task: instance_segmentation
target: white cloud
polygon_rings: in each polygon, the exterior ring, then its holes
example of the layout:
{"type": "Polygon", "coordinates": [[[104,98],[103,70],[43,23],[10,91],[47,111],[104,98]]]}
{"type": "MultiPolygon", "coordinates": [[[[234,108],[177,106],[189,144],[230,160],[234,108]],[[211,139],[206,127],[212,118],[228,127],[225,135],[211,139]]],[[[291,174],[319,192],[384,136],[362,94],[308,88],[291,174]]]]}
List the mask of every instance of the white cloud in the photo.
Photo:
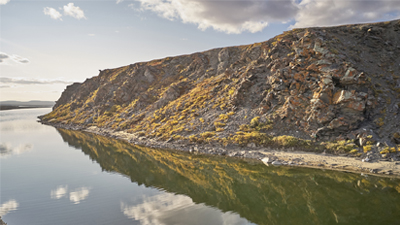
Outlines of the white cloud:
{"type": "Polygon", "coordinates": [[[230,212],[223,213],[217,209],[206,206],[203,204],[195,204],[190,197],[182,195],[177,195],[169,193],[164,193],[150,197],[143,197],[143,203],[132,206],[121,202],[121,210],[126,217],[140,221],[140,224],[145,225],[161,225],[184,224],[198,225],[203,224],[228,225],[239,225],[250,224],[249,222],[238,215],[230,212]]]}
{"type": "Polygon", "coordinates": [[[6,53],[4,53],[0,52],[0,59],[10,58],[9,57],[6,53]]]}
{"type": "Polygon", "coordinates": [[[116,0],[116,4],[118,4],[124,1],[125,0],[116,0]]]}
{"type": "Polygon", "coordinates": [[[82,187],[77,189],[69,193],[69,197],[70,201],[74,203],[75,204],[79,204],[79,203],[87,198],[90,192],[90,190],[91,188],[86,187],[82,187]]]}
{"type": "Polygon", "coordinates": [[[26,58],[20,57],[22,56],[15,55],[11,55],[10,58],[16,62],[19,63],[29,63],[30,61],[26,58]]]}
{"type": "Polygon", "coordinates": [[[5,53],[0,52],[0,63],[3,63],[6,59],[10,58],[8,57],[10,56],[5,53]]]}
{"type": "Polygon", "coordinates": [[[400,18],[400,0],[378,0],[374,1],[368,0],[351,0],[347,1],[327,0],[303,0],[299,5],[299,11],[295,18],[296,23],[292,27],[296,27],[327,26],[356,23],[373,22],[379,20],[390,20],[400,18]]]}
{"type": "Polygon", "coordinates": [[[11,0],[0,0],[0,5],[5,5],[6,4],[11,0]]]}
{"type": "Polygon", "coordinates": [[[64,14],[75,18],[78,19],[86,19],[85,14],[84,16],[84,11],[79,7],[78,6],[74,6],[74,3],[68,3],[67,5],[63,6],[64,14]]]}
{"type": "MultiPolygon", "coordinates": [[[[294,0],[278,1],[257,0],[237,1],[227,1],[229,0],[217,1],[189,0],[137,0],[140,4],[140,9],[152,11],[156,13],[160,16],[170,20],[174,20],[178,19],[185,23],[190,23],[198,25],[198,28],[202,30],[209,28],[228,33],[239,33],[246,31],[253,33],[260,31],[267,26],[269,22],[280,22],[289,20],[296,15],[298,8],[294,0]]],[[[132,4],[130,7],[134,7],[132,4]]]]}
{"type": "Polygon", "coordinates": [[[2,52],[0,52],[0,64],[6,63],[5,62],[9,59],[10,59],[15,62],[18,63],[25,64],[30,62],[29,59],[25,58],[22,57],[14,54],[15,55],[10,55],[6,53],[2,52]]]}
{"type": "Polygon", "coordinates": [[[381,20],[388,20],[400,18],[400,0],[350,0],[346,1],[330,0],[259,0],[234,1],[226,0],[215,1],[193,0],[135,0],[140,5],[130,4],[128,6],[137,11],[150,11],[155,13],[159,16],[169,20],[179,20],[184,23],[196,24],[200,30],[204,30],[209,28],[227,33],[236,33],[249,32],[253,33],[261,31],[270,23],[276,22],[285,24],[292,20],[296,23],[292,27],[301,27],[335,25],[354,23],[371,22],[381,20]]]}
{"type": "Polygon", "coordinates": [[[0,216],[4,216],[10,212],[16,210],[18,208],[19,204],[16,200],[12,199],[4,203],[0,206],[0,216]]]}
{"type": "Polygon", "coordinates": [[[62,21],[62,14],[55,9],[54,8],[46,7],[45,7],[43,11],[45,15],[49,15],[52,19],[58,20],[58,19],[62,21]]]}
{"type": "MultiPolygon", "coordinates": [[[[64,15],[67,15],[73,17],[77,19],[86,19],[84,12],[80,7],[76,6],[74,6],[74,3],[68,3],[68,4],[63,6],[63,8],[59,8],[64,11],[64,15]]],[[[62,15],[60,12],[53,8],[49,7],[45,7],[43,11],[45,15],[49,15],[51,18],[56,20],[58,19],[62,21],[62,15]]]]}
{"type": "Polygon", "coordinates": [[[57,189],[53,190],[52,189],[50,195],[52,199],[58,199],[62,198],[66,196],[68,190],[68,186],[64,185],[66,186],[58,186],[57,189]]]}
{"type": "Polygon", "coordinates": [[[95,36],[95,34],[88,34],[88,36],[95,36]]]}

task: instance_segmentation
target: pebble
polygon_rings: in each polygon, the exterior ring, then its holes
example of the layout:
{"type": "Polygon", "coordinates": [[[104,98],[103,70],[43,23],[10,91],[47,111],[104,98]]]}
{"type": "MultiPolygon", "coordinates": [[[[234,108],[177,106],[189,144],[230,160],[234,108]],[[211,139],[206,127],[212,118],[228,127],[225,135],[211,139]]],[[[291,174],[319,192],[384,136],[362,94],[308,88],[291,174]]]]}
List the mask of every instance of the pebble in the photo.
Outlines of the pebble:
{"type": "Polygon", "coordinates": [[[366,157],[367,158],[362,159],[362,162],[370,162],[370,158],[366,157]]]}
{"type": "Polygon", "coordinates": [[[282,163],[278,161],[274,161],[273,160],[272,165],[282,165],[282,163]]]}
{"type": "Polygon", "coordinates": [[[268,157],[265,157],[261,160],[262,162],[268,164],[266,163],[271,163],[272,161],[272,159],[268,157]]]}
{"type": "Polygon", "coordinates": [[[229,153],[230,158],[231,157],[234,157],[239,155],[238,152],[231,152],[233,153],[229,153]]]}

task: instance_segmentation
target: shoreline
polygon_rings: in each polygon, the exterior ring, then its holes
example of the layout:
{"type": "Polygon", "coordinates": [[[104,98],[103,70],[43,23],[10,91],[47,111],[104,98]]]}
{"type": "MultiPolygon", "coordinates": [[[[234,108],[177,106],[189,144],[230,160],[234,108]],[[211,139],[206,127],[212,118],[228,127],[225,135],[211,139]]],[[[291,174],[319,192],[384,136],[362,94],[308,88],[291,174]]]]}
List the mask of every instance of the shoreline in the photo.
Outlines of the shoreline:
{"type": "Polygon", "coordinates": [[[168,141],[162,142],[150,139],[121,131],[116,131],[109,129],[99,128],[95,126],[87,127],[76,125],[68,125],[48,122],[40,120],[40,123],[58,128],[88,132],[99,135],[125,141],[134,145],[138,145],[152,148],[171,149],[187,152],[195,154],[220,155],[230,157],[234,157],[257,160],[269,166],[284,166],[303,167],[327,170],[333,170],[345,172],[360,173],[363,175],[367,174],[377,176],[381,176],[400,179],[400,161],[392,161],[385,159],[366,161],[359,157],[351,157],[346,154],[338,155],[300,151],[293,149],[284,148],[252,147],[226,146],[226,147],[210,144],[172,143],[168,141]]]}
{"type": "Polygon", "coordinates": [[[30,109],[45,108],[52,108],[52,106],[0,106],[0,111],[14,110],[21,109],[30,109]]]}

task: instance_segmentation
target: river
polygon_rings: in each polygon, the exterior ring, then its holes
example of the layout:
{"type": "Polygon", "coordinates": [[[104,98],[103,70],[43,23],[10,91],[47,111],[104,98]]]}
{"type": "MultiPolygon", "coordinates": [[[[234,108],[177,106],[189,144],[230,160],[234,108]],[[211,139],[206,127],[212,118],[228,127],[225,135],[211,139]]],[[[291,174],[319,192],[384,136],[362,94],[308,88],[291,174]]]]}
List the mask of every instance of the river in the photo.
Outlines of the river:
{"type": "Polygon", "coordinates": [[[359,174],[301,168],[266,166],[260,162],[215,156],[208,156],[134,146],[124,142],[84,132],[58,129],[38,123],[36,117],[47,113],[51,109],[26,109],[20,110],[0,111],[0,128],[1,132],[0,155],[0,215],[4,221],[10,225],[28,224],[32,225],[61,224],[95,224],[192,225],[300,224],[400,224],[400,180],[359,174]]]}

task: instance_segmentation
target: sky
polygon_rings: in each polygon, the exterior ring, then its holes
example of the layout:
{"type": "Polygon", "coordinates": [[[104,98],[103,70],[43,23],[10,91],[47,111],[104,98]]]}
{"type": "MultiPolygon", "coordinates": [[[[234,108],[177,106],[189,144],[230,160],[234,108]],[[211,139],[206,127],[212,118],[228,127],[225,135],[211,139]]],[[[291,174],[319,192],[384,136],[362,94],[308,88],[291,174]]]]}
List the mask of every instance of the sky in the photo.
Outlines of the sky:
{"type": "Polygon", "coordinates": [[[72,0],[68,1],[54,0],[37,1],[33,0],[0,0],[0,101],[11,100],[27,101],[32,100],[43,100],[56,101],[66,87],[74,82],[81,82],[98,74],[102,70],[165,57],[204,51],[220,47],[242,45],[265,41],[287,30],[298,28],[318,26],[330,26],[355,23],[375,22],[400,19],[400,0],[254,0],[80,0],[72,0]]]}

